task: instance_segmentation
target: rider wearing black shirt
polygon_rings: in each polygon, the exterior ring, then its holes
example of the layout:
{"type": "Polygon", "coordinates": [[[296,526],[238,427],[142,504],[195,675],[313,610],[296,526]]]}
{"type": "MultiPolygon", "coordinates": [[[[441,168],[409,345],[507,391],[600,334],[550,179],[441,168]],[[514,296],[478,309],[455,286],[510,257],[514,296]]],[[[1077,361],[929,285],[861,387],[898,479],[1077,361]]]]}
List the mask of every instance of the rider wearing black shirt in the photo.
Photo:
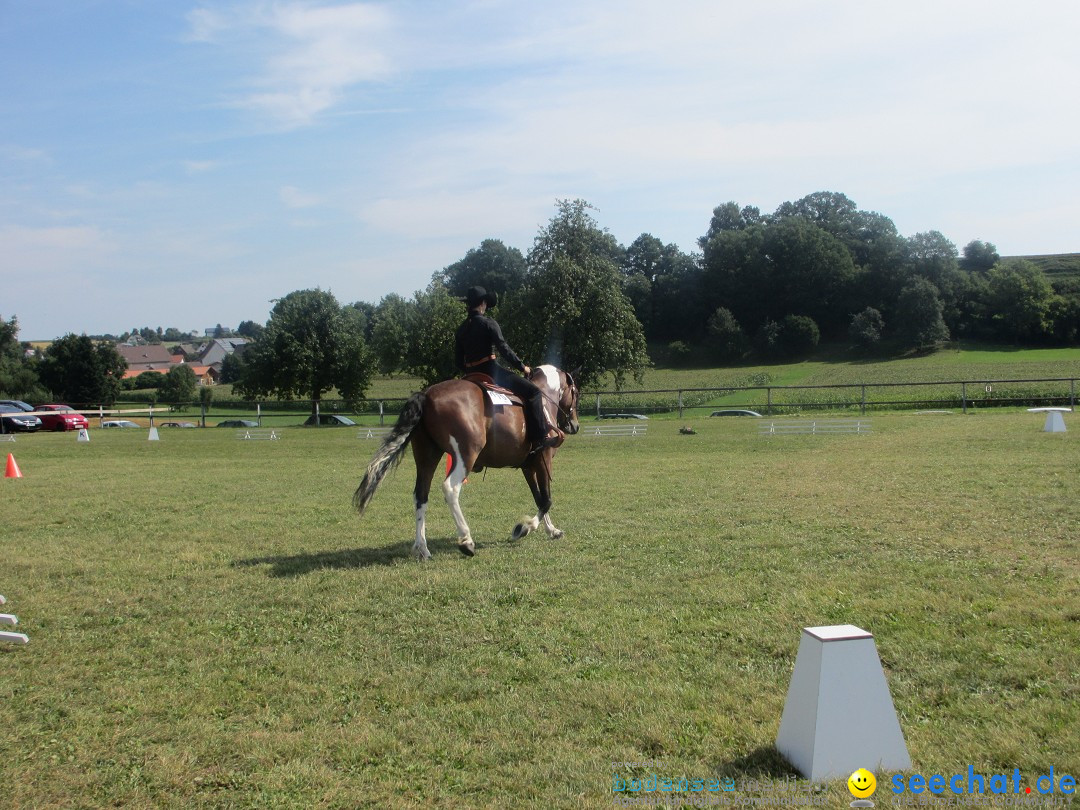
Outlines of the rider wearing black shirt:
{"type": "Polygon", "coordinates": [[[467,290],[466,299],[468,317],[457,329],[455,337],[455,364],[465,373],[482,373],[491,377],[497,384],[510,390],[520,397],[525,405],[526,434],[533,452],[561,444],[564,434],[557,427],[549,426],[543,408],[541,390],[527,378],[531,369],[525,365],[507,343],[497,322],[486,314],[487,309],[496,305],[498,299],[494,293],[488,293],[483,287],[475,286],[467,290]],[[524,376],[511,373],[496,362],[496,351],[524,376]]]}

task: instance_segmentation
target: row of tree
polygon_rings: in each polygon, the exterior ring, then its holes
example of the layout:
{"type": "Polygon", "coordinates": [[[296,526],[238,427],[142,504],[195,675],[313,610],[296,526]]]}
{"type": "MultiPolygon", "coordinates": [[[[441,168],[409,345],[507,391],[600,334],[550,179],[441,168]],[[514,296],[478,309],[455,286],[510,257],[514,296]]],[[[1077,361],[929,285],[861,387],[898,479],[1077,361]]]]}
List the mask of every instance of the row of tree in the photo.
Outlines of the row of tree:
{"type": "MultiPolygon", "coordinates": [[[[901,237],[890,218],[861,210],[843,194],[821,192],[781,206],[771,215],[732,202],[716,207],[698,254],[688,254],[645,233],[625,248],[594,220],[592,207],[582,200],[558,202],[556,215],[538,233],[527,255],[492,238],[435,274],[427,287],[408,298],[392,293],[377,303],[340,304],[328,291],[300,289],[278,300],[265,326],[246,321],[244,332],[254,339],[245,355],[226,362],[223,378],[250,397],[310,397],[314,403],[332,389],[347,401],[359,401],[375,373],[416,375],[428,383],[453,376],[453,333],[465,313],[461,301],[467,288],[478,284],[500,295],[495,313],[511,345],[530,363],[550,362],[578,370],[586,387],[610,374],[619,387],[630,377],[639,379],[649,362],[647,342],[665,345],[676,359],[692,345],[707,346],[717,361],[737,362],[752,354],[769,359],[798,357],[821,341],[846,339],[863,348],[885,341],[898,350],[928,348],[952,336],[1026,343],[1075,343],[1080,333],[1080,285],[1070,280],[1053,286],[1039,268],[1022,260],[1002,261],[992,244],[974,240],[961,251],[937,231],[901,237]]],[[[122,371],[104,343],[70,336],[54,343],[35,367],[10,352],[18,326],[13,318],[0,333],[0,388],[10,396],[38,385],[75,402],[112,401],[122,371]],[[79,366],[105,378],[98,391],[75,387],[57,370],[79,366]]]]}

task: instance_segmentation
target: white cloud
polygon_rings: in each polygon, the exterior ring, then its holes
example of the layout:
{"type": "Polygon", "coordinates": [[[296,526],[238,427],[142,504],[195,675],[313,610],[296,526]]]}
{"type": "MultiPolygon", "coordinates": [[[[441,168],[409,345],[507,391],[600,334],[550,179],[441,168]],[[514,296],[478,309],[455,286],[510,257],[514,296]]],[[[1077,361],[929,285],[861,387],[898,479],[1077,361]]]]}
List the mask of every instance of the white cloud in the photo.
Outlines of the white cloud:
{"type": "Polygon", "coordinates": [[[183,163],[186,174],[191,175],[197,175],[213,171],[221,165],[219,161],[211,160],[188,160],[183,163]]]}
{"type": "Polygon", "coordinates": [[[34,272],[57,273],[76,272],[80,264],[95,266],[112,253],[115,247],[111,239],[98,228],[89,226],[42,227],[38,228],[15,225],[0,226],[0,244],[3,248],[6,265],[16,271],[24,268],[33,268],[34,272]]]}
{"type": "Polygon", "coordinates": [[[358,83],[380,80],[390,73],[390,66],[381,44],[392,20],[386,7],[364,3],[338,5],[315,5],[308,3],[291,2],[287,3],[259,3],[242,6],[227,14],[201,9],[188,15],[191,39],[237,49],[260,62],[245,81],[254,89],[231,102],[236,106],[259,112],[288,127],[309,125],[321,113],[338,103],[347,90],[358,83]],[[249,52],[245,51],[253,34],[258,45],[249,52]]]}
{"type": "Polygon", "coordinates": [[[15,144],[0,144],[0,159],[9,160],[15,162],[29,162],[50,161],[49,153],[42,149],[22,146],[15,144]]]}
{"type": "Polygon", "coordinates": [[[290,208],[296,209],[313,207],[319,205],[322,201],[319,196],[305,192],[294,186],[283,186],[279,191],[279,197],[283,204],[290,208]]]}
{"type": "MultiPolygon", "coordinates": [[[[380,198],[363,206],[358,216],[367,226],[402,237],[414,237],[421,233],[425,239],[442,239],[467,235],[477,240],[500,233],[521,231],[523,223],[529,226],[538,221],[538,215],[547,220],[552,201],[551,197],[516,193],[509,189],[481,188],[380,198]]],[[[447,264],[460,257],[452,257],[447,264]]]]}

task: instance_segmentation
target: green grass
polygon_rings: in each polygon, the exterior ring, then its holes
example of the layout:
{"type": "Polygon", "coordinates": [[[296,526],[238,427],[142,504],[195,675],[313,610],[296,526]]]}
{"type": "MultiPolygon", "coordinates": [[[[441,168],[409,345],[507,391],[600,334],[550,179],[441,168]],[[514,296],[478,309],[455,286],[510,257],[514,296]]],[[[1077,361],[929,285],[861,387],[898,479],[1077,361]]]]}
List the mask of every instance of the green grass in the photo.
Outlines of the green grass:
{"type": "MultiPolygon", "coordinates": [[[[916,770],[923,774],[1020,769],[1027,783],[1050,768],[1077,776],[1080,650],[1080,509],[1076,506],[1077,433],[1043,434],[1037,415],[1012,412],[963,417],[879,416],[870,436],[761,438],[751,420],[698,420],[694,437],[658,420],[644,439],[570,438],[556,459],[554,519],[567,537],[508,540],[512,524],[535,510],[519,472],[493,470],[470,477],[462,502],[479,548],[473,560],[457,554],[452,521],[437,492],[429,513],[430,564],[412,561],[411,460],[389,478],[362,520],[348,503],[374,445],[347,431],[289,429],[278,442],[238,442],[231,431],[163,431],[160,443],[136,432],[93,431],[89,445],[68,434],[19,437],[13,451],[26,477],[3,481],[5,567],[0,586],[31,644],[0,650],[0,793],[10,807],[611,807],[612,762],[663,761],[662,777],[730,776],[738,783],[792,775],[772,748],[802,626],[851,622],[874,632],[916,770]]],[[[839,783],[826,787],[831,807],[846,807],[851,798],[839,783]]]]}

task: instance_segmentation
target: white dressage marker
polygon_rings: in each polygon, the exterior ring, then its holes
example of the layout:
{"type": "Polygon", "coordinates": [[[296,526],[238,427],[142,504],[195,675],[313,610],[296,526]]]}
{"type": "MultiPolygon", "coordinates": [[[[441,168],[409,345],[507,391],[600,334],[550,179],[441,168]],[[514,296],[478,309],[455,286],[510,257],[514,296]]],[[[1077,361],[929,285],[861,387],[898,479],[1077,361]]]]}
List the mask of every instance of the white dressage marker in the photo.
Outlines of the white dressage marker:
{"type": "Polygon", "coordinates": [[[1054,407],[1041,407],[1039,408],[1029,408],[1028,411],[1034,413],[1047,413],[1046,420],[1044,424],[1043,432],[1066,432],[1063,414],[1072,412],[1072,408],[1054,407]]]}
{"type": "Polygon", "coordinates": [[[804,627],[776,741],[776,748],[803,775],[813,781],[843,777],[862,767],[876,772],[911,769],[911,762],[871,633],[851,625],[804,627]]]}

